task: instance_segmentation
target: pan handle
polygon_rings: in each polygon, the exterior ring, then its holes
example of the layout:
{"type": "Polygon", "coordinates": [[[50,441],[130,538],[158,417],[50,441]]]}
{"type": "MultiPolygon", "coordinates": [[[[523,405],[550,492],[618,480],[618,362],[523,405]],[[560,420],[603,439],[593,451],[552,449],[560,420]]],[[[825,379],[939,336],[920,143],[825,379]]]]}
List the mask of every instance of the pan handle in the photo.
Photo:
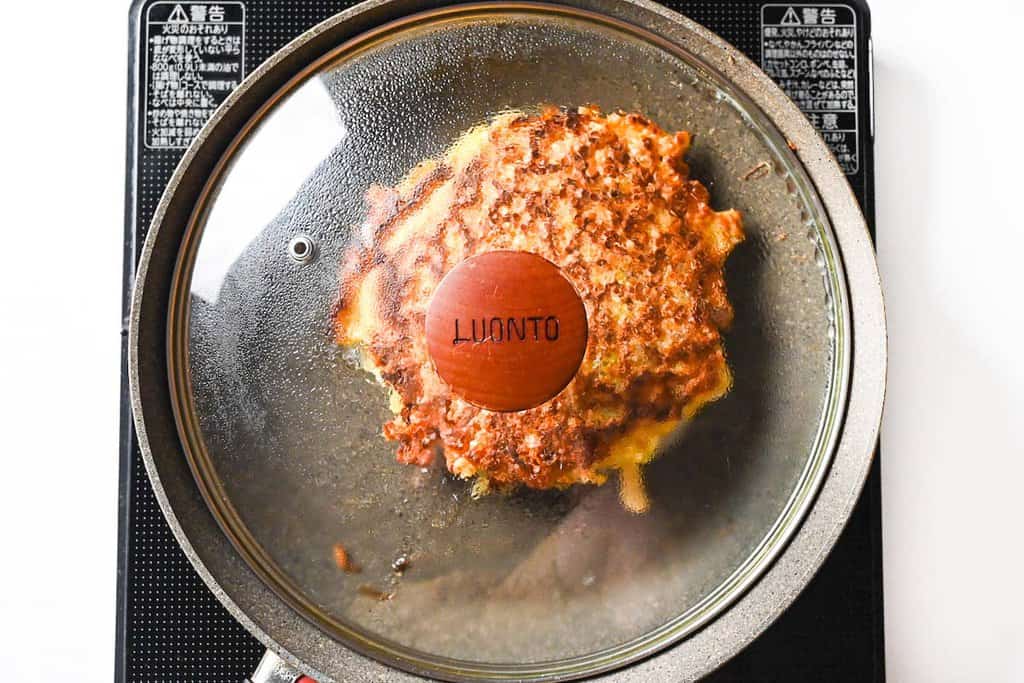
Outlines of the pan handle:
{"type": "Polygon", "coordinates": [[[317,683],[314,680],[297,672],[288,665],[274,652],[267,650],[254,673],[245,683],[317,683]]]}

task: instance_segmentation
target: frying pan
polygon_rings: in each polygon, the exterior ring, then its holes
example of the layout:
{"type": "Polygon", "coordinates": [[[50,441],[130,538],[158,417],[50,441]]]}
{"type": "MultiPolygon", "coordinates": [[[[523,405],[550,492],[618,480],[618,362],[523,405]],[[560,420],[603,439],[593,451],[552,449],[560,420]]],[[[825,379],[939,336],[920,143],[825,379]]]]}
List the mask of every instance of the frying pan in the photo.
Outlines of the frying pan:
{"type": "Polygon", "coordinates": [[[139,262],[128,335],[132,403],[146,470],[176,539],[211,591],[270,651],[255,680],[420,680],[692,680],[712,671],[763,631],[809,581],[842,530],[871,464],[884,394],[885,332],[880,289],[867,227],[839,167],[794,104],[737,50],[686,18],[648,2],[443,3],[394,1],[361,3],[304,33],[258,68],[224,103],[185,154],[160,203],[139,262]],[[649,470],[652,511],[636,517],[618,507],[613,486],[470,499],[467,487],[436,468],[410,468],[393,462],[393,446],[379,437],[387,400],[325,332],[337,287],[337,264],[355,239],[369,185],[395,182],[420,159],[441,153],[463,130],[503,110],[547,103],[641,110],[668,130],[693,130],[692,175],[709,185],[715,207],[743,210],[748,239],[726,266],[737,323],[725,341],[735,379],[734,390],[675,436],[649,470]],[[341,543],[363,567],[358,576],[339,571],[331,553],[341,543]]]}

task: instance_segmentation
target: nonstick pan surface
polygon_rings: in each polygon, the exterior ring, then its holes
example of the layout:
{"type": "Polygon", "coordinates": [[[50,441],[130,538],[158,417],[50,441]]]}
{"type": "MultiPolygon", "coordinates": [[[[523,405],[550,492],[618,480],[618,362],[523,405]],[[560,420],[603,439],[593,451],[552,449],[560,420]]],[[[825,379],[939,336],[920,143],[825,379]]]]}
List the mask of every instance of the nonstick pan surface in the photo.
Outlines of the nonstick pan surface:
{"type": "Polygon", "coordinates": [[[133,397],[157,494],[190,557],[224,602],[264,641],[323,679],[352,680],[352,670],[372,675],[383,665],[449,679],[558,679],[609,671],[675,645],[652,661],[694,677],[750,640],[803,585],[842,526],[868,466],[881,403],[884,339],[875,271],[862,219],[837,168],[791,105],[735,51],[685,20],[646,5],[467,5],[406,16],[398,4],[362,5],[304,36],[243,83],[186,156],[161,206],[147,245],[133,306],[133,397]],[[471,499],[468,485],[435,468],[401,466],[379,429],[388,416],[386,395],[328,334],[340,261],[355,239],[371,184],[394,184],[421,159],[442,153],[464,130],[510,108],[528,110],[548,104],[640,111],[668,130],[692,131],[691,175],[710,187],[714,207],[741,209],[748,237],[726,265],[735,323],[725,342],[735,381],[731,392],[679,431],[648,470],[652,511],[639,517],[620,508],[613,485],[471,499]],[[791,555],[799,570],[781,577],[785,594],[757,598],[757,589],[783,561],[791,555]],[[706,637],[752,598],[763,616],[706,637]],[[341,543],[361,567],[359,574],[340,572],[332,550],[341,543]],[[312,256],[296,258],[295,239],[308,239],[312,256]],[[822,527],[799,544],[817,510],[822,527]]]}

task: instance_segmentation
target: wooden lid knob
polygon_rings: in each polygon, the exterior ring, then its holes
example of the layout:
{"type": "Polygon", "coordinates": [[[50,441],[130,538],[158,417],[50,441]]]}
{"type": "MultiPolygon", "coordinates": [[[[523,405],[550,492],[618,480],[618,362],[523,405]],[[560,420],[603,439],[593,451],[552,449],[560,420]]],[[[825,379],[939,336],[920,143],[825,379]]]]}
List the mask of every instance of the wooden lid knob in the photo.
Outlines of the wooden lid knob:
{"type": "Polygon", "coordinates": [[[571,381],[584,357],[588,334],[586,310],[574,287],[554,264],[535,254],[516,251],[494,251],[475,256],[459,264],[446,275],[435,291],[427,311],[426,330],[428,349],[438,373],[454,392],[474,405],[493,411],[512,412],[535,407],[554,397],[571,381]]]}

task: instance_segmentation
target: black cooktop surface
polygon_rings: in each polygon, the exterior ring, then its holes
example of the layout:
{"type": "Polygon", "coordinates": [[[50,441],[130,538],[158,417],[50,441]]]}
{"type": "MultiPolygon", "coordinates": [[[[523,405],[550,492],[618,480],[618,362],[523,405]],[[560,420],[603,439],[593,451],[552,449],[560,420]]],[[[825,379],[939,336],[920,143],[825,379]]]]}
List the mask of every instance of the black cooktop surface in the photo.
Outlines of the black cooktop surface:
{"type": "MultiPolygon", "coordinates": [[[[179,549],[161,513],[145,473],[132,425],[125,376],[122,383],[122,417],[116,681],[129,683],[241,681],[251,673],[264,650],[213,597],[179,549]]],[[[783,86],[823,134],[841,163],[873,229],[873,125],[871,108],[870,17],[864,3],[791,5],[740,0],[664,3],[713,30],[748,55],[783,86]],[[830,35],[845,39],[828,45],[831,70],[813,55],[830,35]]],[[[761,681],[884,681],[879,460],[876,456],[867,485],[847,527],[822,569],[792,606],[760,638],[708,679],[717,683],[761,681]]],[[[134,3],[131,15],[131,94],[152,86],[155,66],[144,57],[156,25],[168,21],[225,22],[227,35],[242,48],[222,61],[247,74],[303,30],[356,3],[341,0],[247,0],[243,2],[175,2],[149,0],[134,3]]],[[[130,104],[125,250],[125,312],[136,260],[155,207],[196,125],[201,124],[219,101],[194,109],[192,127],[159,129],[158,124],[173,120],[173,113],[140,111],[130,104]]]]}

